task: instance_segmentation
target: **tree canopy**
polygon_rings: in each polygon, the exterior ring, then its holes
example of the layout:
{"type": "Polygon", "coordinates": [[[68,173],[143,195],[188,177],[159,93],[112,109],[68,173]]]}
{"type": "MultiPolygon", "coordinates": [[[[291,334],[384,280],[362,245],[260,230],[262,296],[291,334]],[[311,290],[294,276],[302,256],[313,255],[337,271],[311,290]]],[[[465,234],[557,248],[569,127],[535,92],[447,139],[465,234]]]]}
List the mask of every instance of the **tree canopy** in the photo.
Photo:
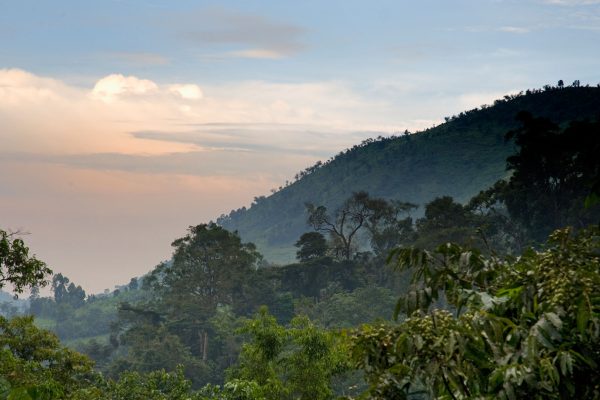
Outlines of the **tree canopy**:
{"type": "Polygon", "coordinates": [[[43,286],[47,284],[47,277],[53,273],[45,263],[39,260],[34,256],[29,256],[29,249],[21,238],[0,229],[0,289],[6,285],[10,285],[10,289],[17,293],[22,293],[26,287],[43,286]]]}
{"type": "Polygon", "coordinates": [[[443,245],[433,252],[408,248],[396,251],[390,261],[400,270],[409,269],[413,271],[413,288],[399,300],[397,311],[406,314],[408,318],[398,325],[364,326],[353,338],[354,359],[359,367],[365,370],[371,399],[407,398],[425,392],[432,398],[501,398],[510,399],[525,398],[548,399],[577,398],[600,398],[600,346],[600,235],[598,229],[585,230],[574,235],[568,228],[552,233],[546,250],[539,252],[528,250],[518,259],[485,258],[477,252],[454,245],[443,245]],[[443,296],[450,306],[449,311],[432,307],[443,296]]]}
{"type": "Polygon", "coordinates": [[[593,205],[600,194],[600,121],[573,121],[564,129],[546,118],[534,117],[525,111],[516,116],[521,123],[519,128],[508,133],[507,139],[514,139],[519,150],[507,159],[507,169],[513,173],[507,181],[502,181],[487,191],[488,202],[499,201],[505,205],[512,219],[521,224],[530,238],[541,243],[547,235],[555,229],[569,225],[584,229],[588,224],[600,222],[600,205],[593,205]]]}

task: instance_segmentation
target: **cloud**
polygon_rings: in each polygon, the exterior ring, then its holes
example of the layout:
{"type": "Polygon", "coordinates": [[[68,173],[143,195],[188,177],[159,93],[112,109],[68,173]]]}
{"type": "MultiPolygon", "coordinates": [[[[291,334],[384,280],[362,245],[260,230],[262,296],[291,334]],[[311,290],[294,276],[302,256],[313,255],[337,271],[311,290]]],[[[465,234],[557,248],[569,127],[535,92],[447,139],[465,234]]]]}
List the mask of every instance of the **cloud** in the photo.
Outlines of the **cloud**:
{"type": "Polygon", "coordinates": [[[206,10],[182,19],[191,27],[183,34],[189,41],[197,45],[208,46],[235,47],[231,50],[225,50],[224,55],[231,57],[274,59],[292,55],[304,49],[305,46],[301,39],[305,32],[304,28],[291,24],[275,21],[261,16],[223,10],[206,10]],[[201,25],[201,29],[195,28],[201,25]]]}
{"type": "MultiPolygon", "coordinates": [[[[108,56],[114,58],[127,64],[138,66],[159,65],[164,65],[169,64],[169,59],[166,57],[159,54],[154,53],[142,52],[116,52],[112,53],[109,53],[108,56]]],[[[103,53],[103,57],[107,56],[103,53]]]]}
{"type": "Polygon", "coordinates": [[[150,80],[142,79],[132,76],[124,76],[120,74],[113,74],[99,80],[95,85],[91,93],[91,97],[108,102],[110,102],[123,95],[144,95],[149,94],[158,90],[158,85],[151,81],[150,80]]]}
{"type": "Polygon", "coordinates": [[[58,100],[62,93],[69,96],[74,94],[74,90],[58,80],[37,76],[26,71],[18,69],[0,69],[0,106],[8,107],[24,103],[35,104],[46,103],[58,100]]]}
{"type": "MultiPolygon", "coordinates": [[[[304,126],[277,124],[270,125],[256,124],[224,124],[217,126],[205,126],[200,129],[180,133],[149,131],[132,132],[132,136],[139,139],[167,142],[193,144],[202,149],[217,152],[251,152],[259,154],[266,158],[280,154],[297,155],[303,155],[323,159],[329,157],[336,149],[348,146],[350,141],[358,142],[367,137],[376,136],[382,132],[348,132],[342,135],[334,131],[304,126]],[[329,143],[325,148],[322,143],[329,143]]],[[[239,172],[244,174],[247,170],[244,166],[239,172]]]]}
{"type": "Polygon", "coordinates": [[[285,53],[277,51],[265,49],[249,49],[243,50],[229,52],[225,53],[225,56],[236,58],[264,59],[279,59],[284,57],[285,53]]]}
{"type": "MultiPolygon", "coordinates": [[[[21,153],[0,153],[0,157],[5,162],[9,162],[25,164],[47,164],[61,165],[77,170],[117,171],[145,175],[163,176],[168,175],[204,177],[221,177],[226,180],[233,178],[238,179],[242,177],[253,179],[259,176],[269,176],[274,177],[283,171],[287,171],[288,177],[299,170],[320,158],[309,152],[296,149],[285,152],[286,157],[267,157],[264,153],[276,153],[278,148],[256,145],[249,151],[238,151],[245,149],[221,148],[205,148],[195,151],[151,155],[112,153],[66,154],[21,153]]],[[[177,141],[177,135],[173,138],[166,136],[165,141],[177,141]]]]}
{"type": "Polygon", "coordinates": [[[228,138],[227,149],[248,148],[251,144],[281,149],[299,147],[303,139],[314,131],[316,136],[310,144],[320,150],[317,154],[334,153],[367,137],[367,131],[394,132],[397,126],[386,125],[384,113],[397,114],[381,100],[374,101],[362,97],[342,82],[275,83],[260,81],[249,81],[215,85],[200,85],[193,82],[159,83],[141,77],[112,74],[101,78],[90,88],[70,85],[58,80],[39,76],[17,69],[0,69],[0,133],[4,151],[18,152],[78,154],[89,153],[162,154],[197,150],[199,145],[181,140],[149,140],[131,135],[131,132],[166,132],[173,135],[190,133],[190,126],[210,124],[229,124],[228,129],[208,130],[203,128],[202,135],[214,135],[206,147],[222,147],[224,137],[228,138]],[[352,132],[364,132],[359,138],[352,132]]]}
{"type": "Polygon", "coordinates": [[[504,32],[510,33],[521,34],[530,33],[530,28],[511,26],[503,26],[498,29],[499,31],[504,32]]]}
{"type": "Polygon", "coordinates": [[[169,90],[174,93],[180,96],[181,98],[191,100],[198,100],[203,97],[203,93],[201,89],[198,85],[192,84],[175,84],[169,86],[169,90]]]}

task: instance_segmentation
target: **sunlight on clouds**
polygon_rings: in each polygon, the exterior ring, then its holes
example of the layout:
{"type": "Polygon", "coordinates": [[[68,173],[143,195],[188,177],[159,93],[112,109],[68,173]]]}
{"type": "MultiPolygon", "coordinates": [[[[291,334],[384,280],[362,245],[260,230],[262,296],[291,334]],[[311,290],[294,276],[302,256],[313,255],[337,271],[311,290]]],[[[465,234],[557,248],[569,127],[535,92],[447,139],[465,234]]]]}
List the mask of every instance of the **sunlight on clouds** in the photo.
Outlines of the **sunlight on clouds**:
{"type": "Polygon", "coordinates": [[[192,84],[177,84],[169,86],[169,90],[173,93],[175,93],[184,99],[193,100],[198,100],[203,97],[203,93],[201,89],[198,85],[192,84]]]}
{"type": "Polygon", "coordinates": [[[129,153],[161,153],[179,151],[190,151],[191,145],[149,143],[132,139],[127,133],[143,126],[147,128],[160,126],[167,127],[165,120],[181,114],[177,104],[134,100],[131,95],[140,96],[145,93],[156,91],[154,82],[115,76],[101,79],[92,90],[67,85],[57,80],[39,77],[24,71],[12,69],[0,69],[0,135],[2,139],[4,152],[77,153],[87,153],[111,151],[129,153]],[[94,88],[96,94],[105,100],[100,100],[92,95],[94,88]],[[113,99],[106,103],[107,98],[113,99]]]}
{"type": "Polygon", "coordinates": [[[121,95],[142,95],[149,94],[158,90],[158,86],[152,81],[131,76],[126,77],[120,74],[113,74],[99,80],[95,85],[91,93],[92,98],[103,100],[107,102],[111,102],[121,95]]]}
{"type": "MultiPolygon", "coordinates": [[[[0,70],[0,130],[5,146],[2,150],[16,152],[77,153],[117,152],[131,154],[161,154],[202,150],[201,146],[181,143],[148,141],[130,136],[131,132],[151,130],[178,133],[187,131],[191,125],[212,123],[245,124],[295,124],[306,129],[332,132],[348,139],[342,145],[352,145],[356,137],[348,136],[348,132],[380,130],[390,132],[406,126],[384,125],[397,113],[382,102],[365,99],[341,82],[277,83],[250,81],[200,87],[197,83],[185,82],[160,84],[140,77],[111,74],[100,79],[90,88],[67,85],[61,81],[37,76],[22,70],[0,70]]],[[[325,138],[319,145],[322,150],[330,149],[332,154],[339,151],[340,140],[329,141],[325,138]]],[[[261,141],[271,141],[274,135],[272,131],[263,133],[261,141]]]]}
{"type": "Polygon", "coordinates": [[[68,94],[73,96],[73,92],[68,86],[57,80],[39,77],[28,72],[18,69],[0,69],[0,107],[6,108],[19,105],[24,103],[35,104],[45,103],[55,101],[61,99],[59,93],[71,92],[68,94]]]}

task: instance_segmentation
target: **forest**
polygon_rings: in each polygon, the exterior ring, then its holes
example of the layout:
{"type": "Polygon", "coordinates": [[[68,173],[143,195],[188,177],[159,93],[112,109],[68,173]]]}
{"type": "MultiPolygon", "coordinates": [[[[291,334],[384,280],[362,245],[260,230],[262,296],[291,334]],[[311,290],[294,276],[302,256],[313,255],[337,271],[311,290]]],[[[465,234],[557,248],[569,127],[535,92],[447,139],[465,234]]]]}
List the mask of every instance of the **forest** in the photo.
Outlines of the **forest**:
{"type": "MultiPolygon", "coordinates": [[[[299,233],[291,222],[286,238],[294,234],[295,261],[275,264],[241,233],[230,229],[234,222],[259,212],[260,205],[222,217],[219,221],[190,226],[186,235],[173,241],[173,257],[113,292],[90,296],[78,285],[31,254],[21,235],[0,229],[0,288],[30,296],[26,313],[5,305],[0,322],[0,400],[68,399],[179,400],[374,399],[560,399],[567,398],[600,399],[600,125],[600,115],[592,115],[600,89],[575,86],[550,87],[501,100],[496,105],[455,116],[432,131],[370,141],[304,171],[293,184],[256,203],[272,203],[295,188],[327,184],[326,171],[354,171],[356,162],[363,167],[381,162],[380,187],[396,185],[386,177],[395,172],[386,163],[387,145],[417,146],[424,155],[454,137],[452,132],[483,125],[490,115],[505,119],[488,137],[501,148],[502,172],[489,174],[468,188],[440,193],[431,199],[390,191],[346,185],[333,202],[318,196],[307,197],[293,220],[301,219],[305,229],[299,233]],[[591,108],[555,110],[575,98],[593,99],[591,108]],[[43,287],[50,288],[51,298],[39,295],[43,287]],[[371,162],[356,161],[364,156],[366,150],[371,162]]],[[[394,157],[404,157],[408,150],[402,147],[394,157]]],[[[462,176],[447,183],[461,186],[462,176]]],[[[428,180],[417,173],[410,180],[428,180]]]]}

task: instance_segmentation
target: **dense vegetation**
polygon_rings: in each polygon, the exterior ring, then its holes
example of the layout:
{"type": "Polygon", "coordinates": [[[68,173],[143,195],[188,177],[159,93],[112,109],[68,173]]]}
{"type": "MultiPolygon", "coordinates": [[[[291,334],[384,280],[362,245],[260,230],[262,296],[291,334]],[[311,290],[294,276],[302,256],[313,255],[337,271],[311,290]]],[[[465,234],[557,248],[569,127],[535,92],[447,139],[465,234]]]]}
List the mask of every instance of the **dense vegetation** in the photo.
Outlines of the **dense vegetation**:
{"type": "Polygon", "coordinates": [[[271,262],[290,263],[295,255],[293,244],[308,228],[304,214],[305,202],[337,209],[354,192],[363,190],[374,196],[414,203],[420,206],[413,214],[422,215],[424,205],[437,197],[450,196],[462,203],[466,202],[474,195],[506,176],[506,158],[514,152],[514,142],[505,142],[505,133],[520,126],[515,117],[519,111],[527,111],[537,117],[549,118],[553,123],[563,126],[570,121],[597,117],[600,107],[600,87],[581,87],[576,83],[569,87],[546,87],[542,90],[530,90],[498,100],[493,105],[467,111],[455,117],[447,118],[447,122],[422,132],[369,140],[340,153],[324,163],[319,162],[298,174],[296,180],[267,197],[257,197],[249,208],[243,207],[219,218],[218,223],[230,231],[238,231],[243,240],[255,243],[259,251],[271,262]]]}
{"type": "MultiPolygon", "coordinates": [[[[184,237],[173,241],[173,259],[107,296],[87,296],[82,288],[60,274],[53,275],[44,263],[31,256],[20,237],[0,231],[0,289],[7,283],[19,291],[31,288],[30,312],[38,317],[0,317],[0,399],[202,399],[241,400],[362,398],[383,399],[600,398],[600,225],[600,121],[593,119],[556,124],[546,118],[520,112],[516,125],[503,134],[515,144],[505,163],[510,175],[494,182],[464,203],[446,194],[427,201],[418,219],[410,214],[417,206],[403,198],[392,199],[363,191],[352,192],[335,207],[321,203],[306,203],[301,216],[309,228],[294,239],[297,262],[278,267],[265,262],[254,244],[243,242],[240,236],[214,223],[192,226],[184,237]],[[51,283],[53,298],[40,297],[37,288],[51,283]],[[57,336],[39,326],[48,327],[82,353],[63,347],[57,336]]],[[[558,88],[530,95],[557,99],[558,88]]],[[[567,97],[581,88],[577,87],[559,90],[567,97]]]]}

